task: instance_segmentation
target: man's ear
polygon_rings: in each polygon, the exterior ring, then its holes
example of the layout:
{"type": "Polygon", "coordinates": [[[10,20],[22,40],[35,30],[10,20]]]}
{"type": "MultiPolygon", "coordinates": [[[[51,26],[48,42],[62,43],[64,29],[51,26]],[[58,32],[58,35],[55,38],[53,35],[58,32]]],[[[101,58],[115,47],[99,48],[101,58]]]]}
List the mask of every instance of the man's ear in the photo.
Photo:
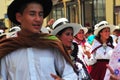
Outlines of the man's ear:
{"type": "Polygon", "coordinates": [[[22,14],[18,13],[16,13],[16,19],[20,24],[22,19],[22,14]]]}

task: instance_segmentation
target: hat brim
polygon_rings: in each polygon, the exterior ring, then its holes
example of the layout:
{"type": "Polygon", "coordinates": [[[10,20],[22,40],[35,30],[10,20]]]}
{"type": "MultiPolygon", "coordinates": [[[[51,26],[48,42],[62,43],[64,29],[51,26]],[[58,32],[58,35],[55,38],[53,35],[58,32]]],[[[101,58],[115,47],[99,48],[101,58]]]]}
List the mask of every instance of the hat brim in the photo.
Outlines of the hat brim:
{"type": "Polygon", "coordinates": [[[114,26],[112,32],[114,32],[116,30],[120,30],[120,27],[118,26],[114,26]]]}
{"type": "Polygon", "coordinates": [[[78,33],[81,28],[82,27],[78,24],[72,23],[67,23],[65,24],[64,24],[59,27],[59,26],[52,31],[51,34],[53,35],[57,35],[57,33],[64,29],[69,27],[73,28],[73,33],[74,31],[73,36],[74,36],[78,33]]]}
{"type": "Polygon", "coordinates": [[[100,31],[105,28],[109,27],[110,28],[110,32],[111,34],[114,29],[114,25],[105,25],[100,27],[94,31],[94,35],[98,35],[99,31],[100,31]]]}
{"type": "Polygon", "coordinates": [[[16,14],[20,8],[23,4],[26,4],[30,2],[36,2],[40,3],[43,7],[43,9],[44,17],[43,15],[44,18],[48,16],[52,9],[52,1],[50,0],[14,0],[8,7],[7,12],[8,18],[14,23],[19,25],[20,24],[16,19],[16,14]]]}
{"type": "Polygon", "coordinates": [[[83,26],[80,30],[82,29],[84,32],[85,35],[88,31],[88,29],[84,27],[83,26]]]}

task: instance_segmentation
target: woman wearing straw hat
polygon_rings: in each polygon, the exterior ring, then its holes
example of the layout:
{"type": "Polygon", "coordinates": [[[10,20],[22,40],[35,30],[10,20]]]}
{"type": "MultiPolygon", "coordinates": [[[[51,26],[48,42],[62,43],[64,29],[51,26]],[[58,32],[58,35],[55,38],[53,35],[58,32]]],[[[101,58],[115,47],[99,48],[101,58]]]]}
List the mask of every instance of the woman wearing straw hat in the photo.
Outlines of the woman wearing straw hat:
{"type": "Polygon", "coordinates": [[[90,69],[91,71],[90,65],[89,67],[86,63],[85,57],[87,56],[84,54],[84,50],[90,50],[91,46],[87,41],[85,35],[88,31],[89,30],[85,27],[81,27],[81,28],[78,33],[74,36],[74,40],[73,40],[76,44],[77,42],[77,44],[79,48],[78,57],[83,61],[87,68],[90,73],[90,69]]]}
{"type": "Polygon", "coordinates": [[[119,38],[120,34],[120,27],[118,26],[114,26],[114,30],[112,31],[112,35],[111,36],[113,39],[113,44],[115,47],[118,43],[119,38]]]}
{"type": "Polygon", "coordinates": [[[79,75],[79,80],[90,80],[90,77],[87,71],[86,67],[82,61],[82,59],[81,61],[78,57],[78,45],[74,42],[73,41],[73,37],[78,33],[80,29],[82,29],[81,25],[74,23],[69,23],[67,19],[65,18],[60,18],[58,19],[54,22],[52,28],[53,26],[53,29],[52,34],[57,36],[62,42],[65,47],[65,49],[66,49],[68,53],[71,58],[71,59],[73,62],[73,64],[75,64],[77,72],[79,75]]]}
{"type": "Polygon", "coordinates": [[[108,64],[110,57],[111,57],[114,46],[113,45],[113,41],[111,37],[110,36],[110,31],[112,31],[113,27],[112,25],[109,25],[107,21],[101,21],[101,22],[95,25],[95,29],[94,34],[96,36],[94,41],[92,45],[91,52],[91,53],[88,51],[84,52],[86,53],[88,57],[88,62],[87,60],[88,65],[92,65],[92,69],[90,74],[93,80],[103,80],[105,75],[106,69],[106,64],[108,64]]]}
{"type": "Polygon", "coordinates": [[[9,19],[14,23],[18,25],[20,25],[21,30],[16,32],[16,36],[12,37],[10,36],[7,38],[0,40],[0,49],[1,67],[0,72],[2,79],[3,80],[63,80],[77,80],[77,76],[72,67],[73,67],[72,63],[69,56],[67,55],[62,44],[61,44],[60,40],[59,40],[54,36],[48,35],[50,34],[42,33],[40,30],[42,26],[43,20],[46,16],[47,17],[52,9],[52,1],[50,0],[13,0],[13,1],[8,7],[7,14],[9,19]]]}

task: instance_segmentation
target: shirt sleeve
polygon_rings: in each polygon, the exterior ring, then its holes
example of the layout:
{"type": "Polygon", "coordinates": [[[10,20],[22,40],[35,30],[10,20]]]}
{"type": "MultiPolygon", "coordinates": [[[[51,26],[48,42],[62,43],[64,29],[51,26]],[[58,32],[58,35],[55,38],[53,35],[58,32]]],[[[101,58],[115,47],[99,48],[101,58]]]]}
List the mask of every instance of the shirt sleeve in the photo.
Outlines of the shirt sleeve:
{"type": "Polygon", "coordinates": [[[94,54],[89,55],[92,57],[88,58],[89,57],[85,56],[85,60],[87,65],[92,65],[96,63],[97,61],[95,58],[94,54]]]}
{"type": "Polygon", "coordinates": [[[56,69],[59,75],[59,77],[60,75],[62,79],[65,80],[78,80],[78,76],[77,75],[74,71],[71,65],[67,62],[66,61],[65,59],[58,50],[56,50],[56,54],[55,63],[56,69]]]}
{"type": "Polygon", "coordinates": [[[6,58],[1,59],[1,64],[0,68],[1,67],[0,71],[1,73],[0,72],[1,80],[8,80],[7,77],[7,68],[5,60],[3,60],[6,58]]]}

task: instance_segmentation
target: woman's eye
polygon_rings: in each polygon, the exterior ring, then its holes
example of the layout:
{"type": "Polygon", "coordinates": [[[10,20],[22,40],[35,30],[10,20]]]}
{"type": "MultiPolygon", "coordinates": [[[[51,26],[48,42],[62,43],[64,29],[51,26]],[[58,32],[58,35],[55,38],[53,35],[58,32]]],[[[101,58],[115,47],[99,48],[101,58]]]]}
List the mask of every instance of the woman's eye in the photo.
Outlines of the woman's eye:
{"type": "Polygon", "coordinates": [[[69,36],[73,35],[73,33],[66,33],[67,36],[69,36]]]}

